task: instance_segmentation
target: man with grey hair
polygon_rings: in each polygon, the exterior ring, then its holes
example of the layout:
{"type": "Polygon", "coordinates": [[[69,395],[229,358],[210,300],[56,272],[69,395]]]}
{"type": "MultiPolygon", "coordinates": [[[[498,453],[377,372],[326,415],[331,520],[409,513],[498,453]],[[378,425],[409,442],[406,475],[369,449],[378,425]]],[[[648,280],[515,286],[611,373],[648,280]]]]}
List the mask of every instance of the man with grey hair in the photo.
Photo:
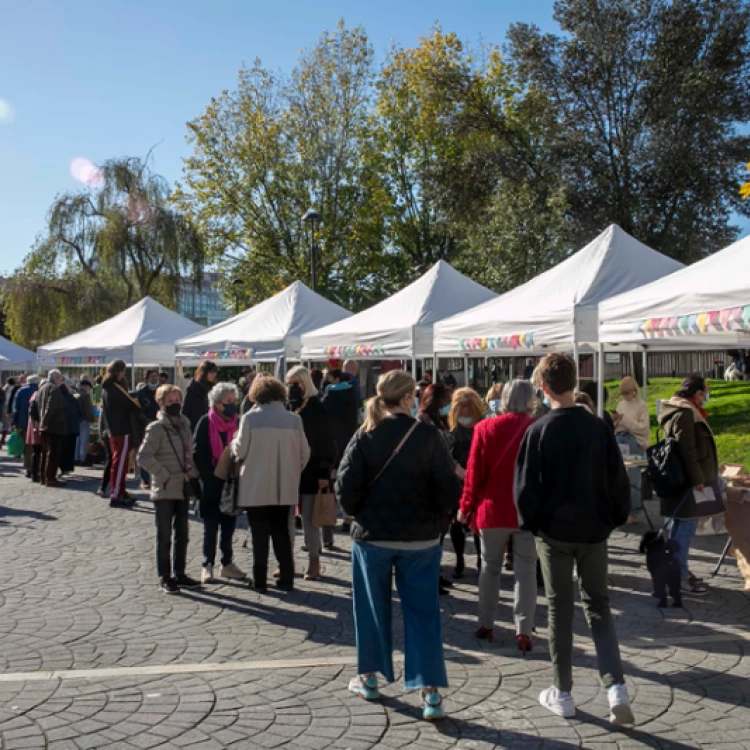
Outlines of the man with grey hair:
{"type": "MultiPolygon", "coordinates": [[[[15,398],[11,421],[14,429],[20,431],[25,437],[29,416],[29,406],[32,395],[38,391],[39,376],[35,375],[30,375],[27,379],[26,385],[22,386],[18,391],[15,398]]],[[[24,466],[26,477],[30,478],[32,474],[33,445],[25,445],[24,452],[24,466]]]]}
{"type": "Polygon", "coordinates": [[[53,369],[48,372],[48,382],[39,391],[37,398],[40,417],[40,429],[42,436],[42,453],[40,471],[40,483],[50,487],[60,487],[65,485],[57,479],[57,475],[63,439],[67,432],[66,406],[62,394],[60,386],[64,383],[65,378],[59,370],[53,369]]]}

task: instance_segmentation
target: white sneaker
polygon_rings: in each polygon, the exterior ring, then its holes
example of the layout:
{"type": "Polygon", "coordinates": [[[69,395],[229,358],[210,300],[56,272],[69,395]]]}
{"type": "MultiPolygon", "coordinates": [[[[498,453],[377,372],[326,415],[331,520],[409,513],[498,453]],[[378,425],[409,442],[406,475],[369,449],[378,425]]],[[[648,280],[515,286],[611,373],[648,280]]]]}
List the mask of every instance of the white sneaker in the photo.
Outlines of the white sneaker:
{"type": "Polygon", "coordinates": [[[627,690],[624,684],[617,684],[610,687],[607,691],[610,709],[610,723],[618,725],[631,725],[635,724],[635,720],[627,690]]]}
{"type": "Polygon", "coordinates": [[[557,687],[553,686],[541,692],[539,698],[539,703],[553,713],[564,718],[574,718],[576,711],[574,701],[572,695],[568,692],[562,692],[557,687]]]}
{"type": "Polygon", "coordinates": [[[246,573],[233,563],[229,563],[229,564],[221,566],[219,575],[223,578],[230,579],[241,580],[246,578],[246,573]]]}
{"type": "Polygon", "coordinates": [[[201,584],[216,582],[213,576],[213,566],[206,566],[202,568],[201,575],[201,584]]]}

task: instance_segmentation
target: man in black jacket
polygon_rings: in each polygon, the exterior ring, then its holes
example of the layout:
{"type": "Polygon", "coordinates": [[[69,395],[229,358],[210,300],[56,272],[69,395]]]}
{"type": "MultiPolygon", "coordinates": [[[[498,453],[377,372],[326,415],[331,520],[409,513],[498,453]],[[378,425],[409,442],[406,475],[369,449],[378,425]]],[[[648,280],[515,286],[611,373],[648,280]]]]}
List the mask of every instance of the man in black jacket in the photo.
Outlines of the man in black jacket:
{"type": "Polygon", "coordinates": [[[128,384],[125,376],[127,367],[123,360],[115,360],[108,366],[107,373],[102,385],[102,406],[108,427],[110,446],[112,453],[112,466],[110,478],[110,507],[131,507],[135,502],[127,496],[126,485],[129,463],[129,455],[132,448],[132,441],[134,420],[141,412],[141,406],[137,399],[130,395],[127,388],[128,384]]]}
{"type": "Polygon", "coordinates": [[[604,422],[575,404],[574,393],[577,383],[576,365],[569,356],[558,353],[545,356],[538,368],[542,386],[552,405],[552,411],[531,426],[525,436],[518,455],[515,477],[515,499],[521,527],[537,536],[537,547],[544,575],[549,617],[549,641],[555,684],[540,695],[540,703],[554,713],[567,718],[574,716],[575,707],[571,693],[574,601],[573,585],[574,565],[578,575],[584,612],[591,627],[602,678],[608,693],[612,724],[632,724],[634,719],[626,689],[615,628],[609,605],[607,570],[608,566],[607,540],[613,530],[627,521],[630,508],[630,486],[616,440],[604,422]]]}
{"type": "Polygon", "coordinates": [[[63,439],[67,434],[68,430],[67,425],[65,404],[62,397],[61,387],[64,382],[64,377],[58,370],[54,369],[48,372],[48,382],[40,388],[37,400],[40,418],[40,429],[42,440],[42,449],[40,471],[40,483],[49,487],[56,487],[65,486],[57,478],[63,439]]]}

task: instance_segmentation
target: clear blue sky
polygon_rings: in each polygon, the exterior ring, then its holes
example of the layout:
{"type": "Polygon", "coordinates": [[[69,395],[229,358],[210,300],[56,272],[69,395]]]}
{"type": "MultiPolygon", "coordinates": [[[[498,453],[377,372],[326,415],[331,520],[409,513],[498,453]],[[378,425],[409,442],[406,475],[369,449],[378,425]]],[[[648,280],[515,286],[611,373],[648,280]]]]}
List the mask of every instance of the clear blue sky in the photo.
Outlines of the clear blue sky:
{"type": "Polygon", "coordinates": [[[44,225],[46,211],[57,193],[80,187],[69,171],[73,159],[83,157],[96,163],[118,155],[144,156],[155,143],[154,168],[172,181],[180,177],[181,159],[190,152],[185,140],[185,123],[201,113],[213,95],[234,87],[238,68],[259,56],[268,67],[290,70],[300,50],[314,44],[323,29],[332,29],[342,16],[349,26],[364,25],[381,59],[393,39],[410,46],[436,22],[467,39],[502,43],[510,22],[531,21],[548,30],[553,29],[552,0],[377,0],[369,2],[338,0],[153,0],[3,0],[0,51],[0,276],[18,266],[44,225]],[[14,117],[3,116],[3,100],[11,105],[14,117]]]}
{"type": "Polygon", "coordinates": [[[379,56],[384,54],[393,38],[408,45],[427,32],[435,21],[466,39],[502,42],[509,23],[524,19],[552,29],[552,0],[527,0],[522,3],[505,0],[378,0],[371,2],[336,0],[98,0],[4,0],[2,14],[2,40],[0,44],[0,97],[15,110],[12,122],[3,122],[0,111],[0,276],[18,266],[43,227],[47,209],[57,193],[80,187],[70,173],[70,161],[81,156],[96,163],[118,155],[144,155],[155,143],[154,167],[172,181],[180,177],[182,158],[188,155],[185,123],[199,115],[213,96],[235,85],[238,68],[259,56],[267,66],[290,70],[301,49],[312,46],[324,29],[333,29],[341,16],[349,26],[364,24],[379,56]]]}

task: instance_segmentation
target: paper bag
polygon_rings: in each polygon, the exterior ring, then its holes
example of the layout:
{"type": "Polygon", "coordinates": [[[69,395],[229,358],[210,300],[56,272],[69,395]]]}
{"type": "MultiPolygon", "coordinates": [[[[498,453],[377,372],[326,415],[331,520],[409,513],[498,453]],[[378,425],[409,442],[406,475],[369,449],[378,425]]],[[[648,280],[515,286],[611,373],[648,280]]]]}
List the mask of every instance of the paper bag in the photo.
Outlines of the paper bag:
{"type": "Polygon", "coordinates": [[[327,490],[320,490],[316,496],[314,501],[312,522],[314,527],[330,527],[336,525],[338,515],[336,498],[333,493],[327,490]]]}

